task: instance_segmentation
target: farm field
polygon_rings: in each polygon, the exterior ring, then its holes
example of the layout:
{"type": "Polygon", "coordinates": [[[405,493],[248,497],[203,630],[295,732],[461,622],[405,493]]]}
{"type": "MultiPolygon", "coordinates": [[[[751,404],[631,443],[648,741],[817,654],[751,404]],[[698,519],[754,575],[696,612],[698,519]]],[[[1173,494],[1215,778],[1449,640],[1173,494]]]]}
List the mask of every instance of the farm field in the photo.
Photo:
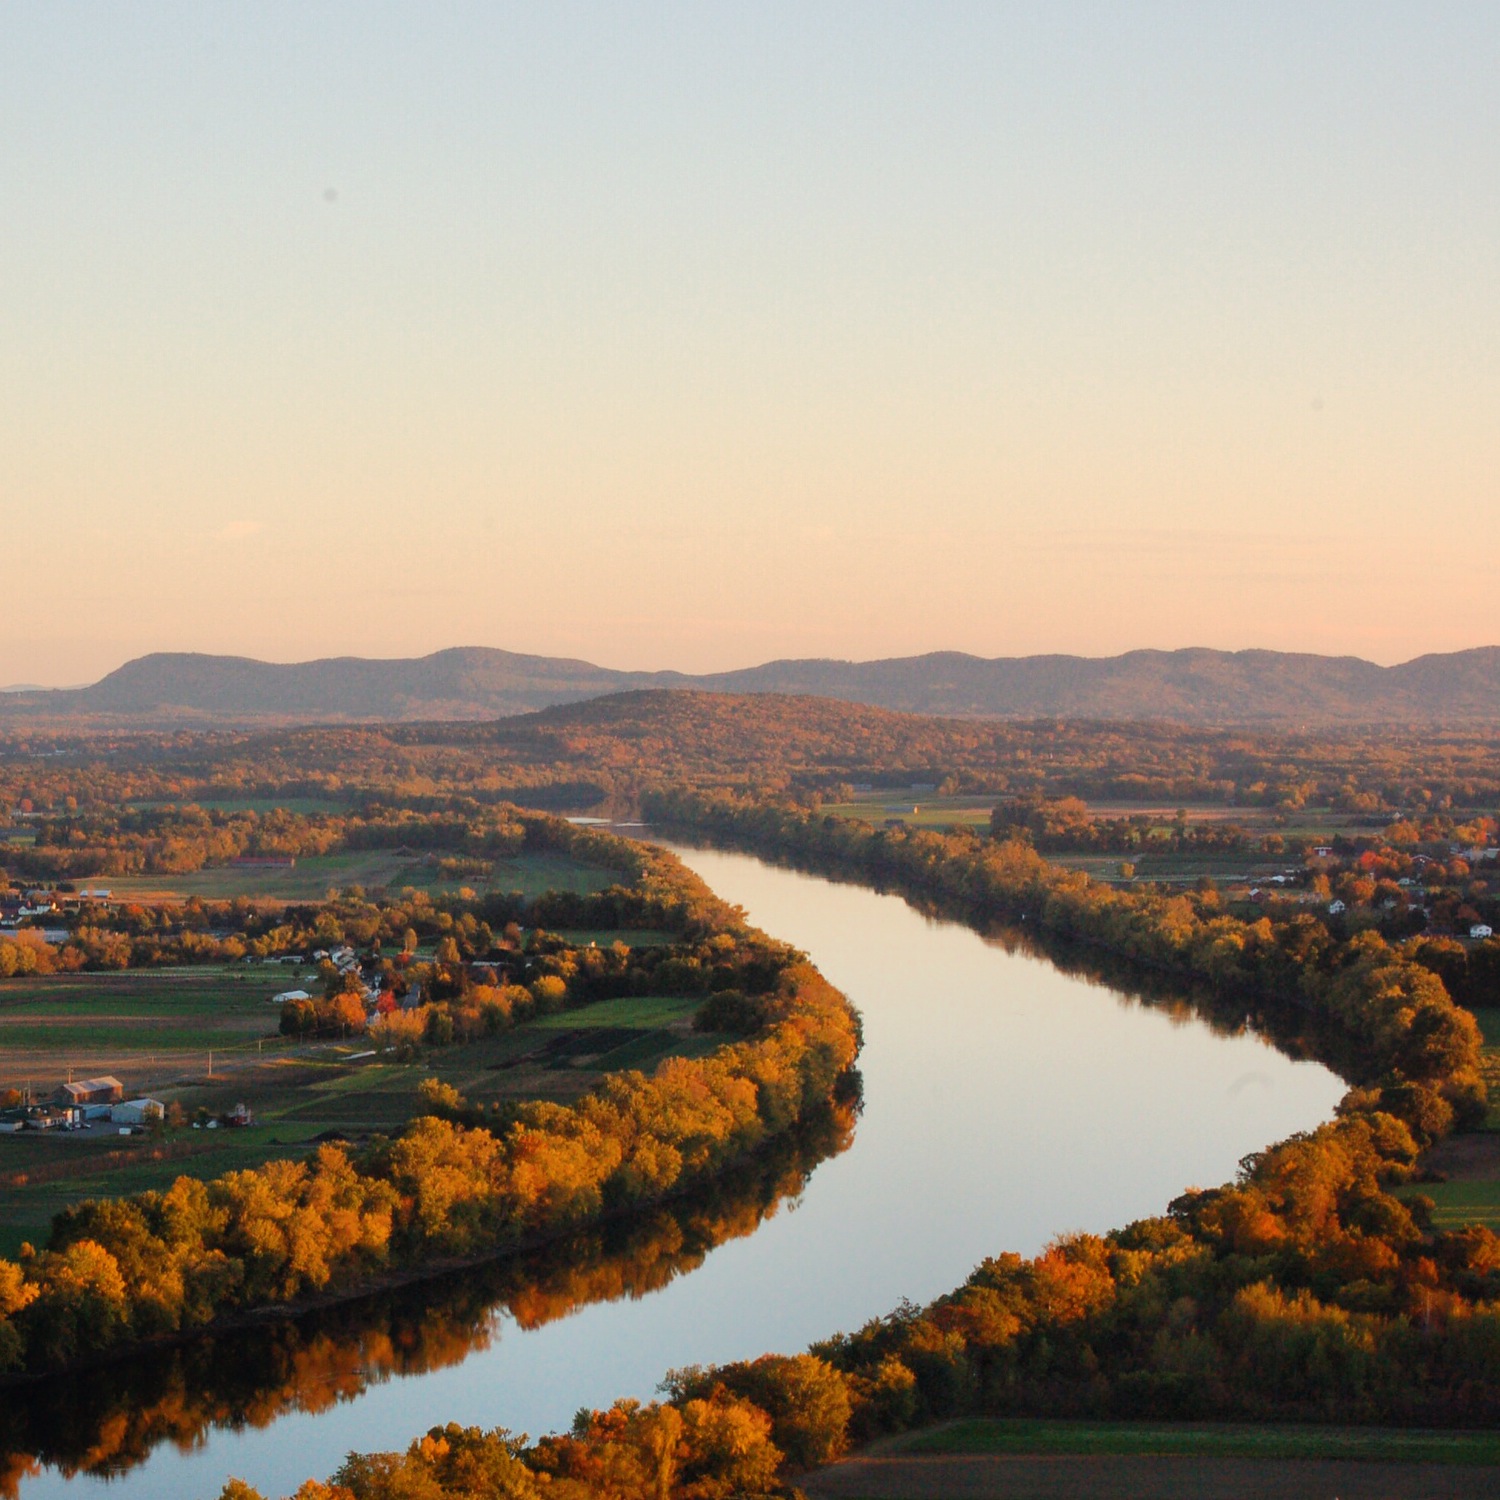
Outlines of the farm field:
{"type": "Polygon", "coordinates": [[[468,887],[480,890],[519,891],[529,897],[550,890],[569,890],[587,894],[606,888],[620,879],[617,872],[575,861],[564,855],[547,853],[527,854],[495,861],[488,872],[454,877],[442,874],[434,860],[386,851],[356,851],[298,859],[292,867],[215,866],[184,874],[100,877],[93,883],[106,884],[116,898],[184,898],[190,896],[221,900],[244,896],[269,901],[308,901],[324,899],[329,891],[357,886],[365,889],[409,887],[431,893],[468,887]]]}
{"type": "MultiPolygon", "coordinates": [[[[1190,822],[1233,823],[1255,834],[1276,832],[1293,837],[1310,837],[1382,827],[1385,821],[1328,807],[1307,807],[1291,810],[1257,806],[1227,806],[1221,803],[1172,805],[1101,798],[1087,803],[1091,817],[1106,820],[1145,817],[1167,830],[1181,810],[1190,822]]],[[[946,795],[914,789],[890,788],[857,793],[847,802],[823,804],[823,813],[879,823],[890,817],[921,825],[945,826],[962,823],[988,823],[993,806],[1005,799],[995,793],[946,795]]]]}
{"type": "Polygon", "coordinates": [[[557,933],[573,946],[584,947],[594,944],[601,947],[607,947],[617,941],[632,947],[653,947],[669,945],[677,940],[672,933],[656,929],[604,929],[562,928],[557,933]]]}
{"type": "Polygon", "coordinates": [[[1277,1459],[1322,1458],[1500,1465],[1500,1433],[1489,1431],[1455,1431],[1278,1424],[1238,1424],[984,1418],[973,1418],[918,1432],[881,1446],[881,1452],[915,1454],[1043,1453],[1195,1455],[1277,1459]]]}
{"type": "Polygon", "coordinates": [[[973,1419],[878,1443],[865,1453],[806,1476],[803,1487],[816,1500],[1059,1500],[1085,1495],[1097,1500],[1249,1500],[1249,1496],[1296,1500],[1452,1500],[1496,1493],[1500,1486],[1500,1442],[1494,1433],[1272,1425],[1236,1425],[973,1419]]]}
{"type": "Polygon", "coordinates": [[[1491,1177],[1472,1179],[1452,1178],[1448,1182],[1423,1184],[1419,1190],[1434,1200],[1433,1223],[1439,1229],[1456,1229],[1468,1224],[1480,1224],[1494,1231],[1500,1231],[1500,1180],[1491,1177]]]}
{"type": "Polygon", "coordinates": [[[283,811],[304,815],[335,814],[349,811],[349,804],[331,797],[280,795],[279,796],[209,797],[192,798],[188,804],[152,799],[130,801],[125,805],[134,810],[152,810],[173,806],[192,805],[207,811],[230,812],[253,811],[259,813],[283,811]]]}
{"type": "Polygon", "coordinates": [[[1264,879],[1297,866],[1283,857],[1230,851],[1146,852],[1128,855],[1117,853],[1048,853],[1046,857],[1053,864],[1084,871],[1094,878],[1115,883],[1121,882],[1120,866],[1123,860],[1134,865],[1136,881],[1184,884],[1206,877],[1221,881],[1238,881],[1264,879]]]}
{"type": "Polygon", "coordinates": [[[1419,1183],[1409,1190],[1434,1200],[1433,1222],[1438,1228],[1451,1229],[1475,1222],[1500,1233],[1500,1008],[1481,1008],[1474,1012],[1483,1036],[1481,1063],[1491,1095],[1490,1116],[1484,1129],[1449,1137],[1426,1155],[1424,1164],[1447,1180],[1419,1183]]]}
{"type": "Polygon", "coordinates": [[[890,789],[868,793],[858,793],[849,802],[824,804],[822,811],[829,815],[872,822],[877,826],[888,819],[898,819],[913,826],[925,827],[976,826],[988,827],[992,809],[998,799],[993,796],[940,796],[935,793],[890,789]]]}
{"type": "Polygon", "coordinates": [[[68,1078],[113,1072],[131,1089],[150,1090],[169,1086],[183,1075],[206,1072],[210,1049],[217,1069],[243,1061],[277,1038],[278,1011],[267,1003],[270,995],[299,983],[299,971],[289,967],[249,967],[236,965],[39,976],[0,980],[0,1088],[31,1085],[46,1094],[68,1078]]]}
{"type": "Polygon", "coordinates": [[[206,1177],[308,1152],[322,1139],[397,1132],[413,1116],[421,1081],[436,1076],[477,1102],[527,1098],[575,1099],[608,1072],[631,1067],[649,1071],[669,1055],[705,1055],[726,1039],[691,1030],[697,1000],[662,997],[617,999],[544,1017],[471,1044],[429,1049],[409,1063],[373,1057],[364,1041],[292,1043],[276,1034],[277,1011],[266,1004],[266,973],[170,971],[160,992],[150,992],[151,974],[66,977],[7,984],[0,1005],[0,1079],[13,1077],[16,1057],[32,1064],[38,1092],[63,1080],[57,1057],[67,1044],[44,1046],[49,1034],[104,1027],[87,1070],[74,1069],[74,1077],[105,1071],[190,1114],[201,1105],[216,1113],[245,1101],[256,1113],[251,1128],[210,1132],[187,1129],[121,1139],[109,1126],[63,1135],[25,1134],[0,1138],[0,1256],[16,1254],[23,1241],[41,1242],[53,1215],[68,1203],[166,1186],[179,1175],[206,1177]],[[11,1050],[4,1019],[40,1005],[19,1032],[27,1045],[11,1050]],[[211,1080],[206,1074],[206,1038],[220,1038],[211,1080]]]}

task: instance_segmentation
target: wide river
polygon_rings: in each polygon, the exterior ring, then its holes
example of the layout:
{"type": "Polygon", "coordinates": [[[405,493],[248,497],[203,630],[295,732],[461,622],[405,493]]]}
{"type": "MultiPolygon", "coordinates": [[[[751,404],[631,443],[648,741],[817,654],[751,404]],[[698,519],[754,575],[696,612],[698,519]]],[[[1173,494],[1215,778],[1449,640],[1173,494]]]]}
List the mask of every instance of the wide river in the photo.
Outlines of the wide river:
{"type": "MultiPolygon", "coordinates": [[[[1320,1065],[1289,1060],[1254,1035],[1220,1036],[1202,1022],[1139,1004],[950,923],[926,919],[898,898],[769,866],[748,856],[681,848],[685,862],[765,931],[800,946],[863,1013],[864,1108],[850,1148],[818,1165],[800,1196],[751,1233],[719,1243],[696,1268],[647,1295],[595,1302],[543,1326],[523,1330],[503,1309],[490,1314],[494,1332],[466,1357],[417,1376],[374,1377],[353,1398],[279,1417],[260,1427],[210,1429],[187,1451],[163,1444],[144,1462],[107,1482],[109,1500],[209,1500],[232,1473],[272,1496],[288,1495],[304,1477],[327,1475],[349,1450],[390,1449],[445,1420],[537,1433],[567,1426],[578,1407],[605,1405],[619,1395],[649,1396],[667,1368],[803,1349],[809,1342],[957,1286],[981,1258],[1006,1250],[1034,1253],[1060,1232],[1107,1229],[1159,1211],[1187,1186],[1221,1184],[1245,1154],[1328,1118],[1344,1086],[1320,1065]]],[[[22,1500],[102,1495],[105,1481],[46,1468],[21,1483],[22,1500]]],[[[108,1371],[108,1380],[131,1380],[129,1362],[108,1371]]]]}

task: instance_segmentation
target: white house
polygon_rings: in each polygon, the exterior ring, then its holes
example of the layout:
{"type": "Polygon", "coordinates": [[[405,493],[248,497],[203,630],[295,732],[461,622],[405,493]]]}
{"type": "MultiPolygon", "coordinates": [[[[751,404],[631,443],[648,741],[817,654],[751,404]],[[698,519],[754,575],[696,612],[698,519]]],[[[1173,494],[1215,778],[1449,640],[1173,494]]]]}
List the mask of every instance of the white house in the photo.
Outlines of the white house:
{"type": "Polygon", "coordinates": [[[1470,926],[1469,935],[1472,939],[1488,939],[1494,936],[1492,925],[1480,923],[1470,926]]]}
{"type": "Polygon", "coordinates": [[[291,989],[271,996],[269,1003],[280,1004],[296,1001],[305,1001],[311,999],[310,993],[302,989],[291,989]]]}
{"type": "Polygon", "coordinates": [[[1336,899],[1329,904],[1327,910],[1330,915],[1337,915],[1343,913],[1346,909],[1346,904],[1342,900],[1336,899]]]}
{"type": "Polygon", "coordinates": [[[152,1119],[164,1117],[165,1107],[161,1101],[146,1096],[114,1105],[110,1113],[110,1118],[113,1123],[130,1126],[142,1126],[152,1119]]]}

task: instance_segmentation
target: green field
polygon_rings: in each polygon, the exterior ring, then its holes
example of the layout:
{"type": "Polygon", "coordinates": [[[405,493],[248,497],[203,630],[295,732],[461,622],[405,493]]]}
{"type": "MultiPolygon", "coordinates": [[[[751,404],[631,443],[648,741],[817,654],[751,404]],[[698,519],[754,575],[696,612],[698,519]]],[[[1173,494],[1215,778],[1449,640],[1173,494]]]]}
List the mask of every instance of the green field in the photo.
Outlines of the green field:
{"type": "Polygon", "coordinates": [[[1500,1050],[1500,1008],[1490,1007],[1477,1007],[1471,1011],[1479,1025],[1486,1049],[1500,1050]]]}
{"type": "Polygon", "coordinates": [[[624,997],[598,1002],[581,1009],[565,1011],[539,1018],[509,1034],[513,1036],[575,1028],[584,1023],[591,1027],[621,1027],[646,1028],[668,1025],[690,1018],[701,1003],[699,998],[649,997],[624,997]]]}
{"type": "Polygon", "coordinates": [[[585,864],[558,853],[527,854],[494,862],[487,874],[478,873],[452,877],[441,874],[436,864],[421,856],[399,855],[390,851],[355,851],[298,859],[293,867],[217,866],[183,874],[99,877],[92,883],[106,885],[116,899],[134,897],[229,899],[238,896],[290,901],[322,900],[330,890],[351,888],[399,890],[407,887],[432,893],[469,887],[479,890],[518,891],[530,897],[551,890],[568,890],[586,894],[602,890],[622,879],[618,872],[585,864]]]}
{"type": "Polygon", "coordinates": [[[654,947],[670,945],[678,940],[672,933],[656,929],[585,929],[565,928],[558,930],[558,934],[575,947],[586,947],[592,944],[601,947],[608,947],[618,940],[631,947],[654,947]]]}
{"type": "Polygon", "coordinates": [[[620,872],[580,862],[562,854],[536,853],[495,862],[487,888],[502,891],[518,891],[530,898],[548,891],[571,891],[581,894],[591,894],[623,882],[625,878],[620,872]]]}
{"type": "Polygon", "coordinates": [[[1474,1223],[1481,1224],[1495,1231],[1500,1231],[1500,1181],[1467,1180],[1422,1184],[1419,1191],[1434,1200],[1433,1223],[1439,1229],[1451,1229],[1474,1223]]]}
{"type": "Polygon", "coordinates": [[[882,1455],[1004,1454],[1177,1455],[1208,1457],[1338,1459],[1484,1465],[1500,1465],[1500,1432],[1279,1425],[1124,1422],[1022,1419],[969,1419],[920,1432],[882,1447],[882,1455]]]}
{"type": "Polygon", "coordinates": [[[14,1258],[23,1243],[44,1244],[53,1216],[65,1206],[95,1197],[112,1197],[167,1187],[180,1175],[208,1177],[260,1164],[272,1158],[303,1154],[312,1148],[315,1131],[297,1132],[259,1124],[249,1129],[175,1132],[170,1145],[193,1154],[159,1162],[150,1158],[160,1144],[145,1136],[24,1136],[0,1138],[0,1256],[14,1258]]]}

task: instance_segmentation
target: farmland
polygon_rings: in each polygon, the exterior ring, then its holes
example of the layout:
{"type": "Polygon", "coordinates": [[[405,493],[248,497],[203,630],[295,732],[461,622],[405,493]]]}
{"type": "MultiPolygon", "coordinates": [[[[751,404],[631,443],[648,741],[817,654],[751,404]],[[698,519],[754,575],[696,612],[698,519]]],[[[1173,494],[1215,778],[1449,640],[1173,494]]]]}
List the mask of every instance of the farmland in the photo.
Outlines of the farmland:
{"type": "Polygon", "coordinates": [[[62,1135],[28,1133],[0,1138],[0,1255],[14,1255],[24,1240],[41,1241],[53,1214],[70,1202],[166,1186],[178,1175],[210,1177],[279,1157],[299,1156],[332,1133],[354,1139],[401,1129],[416,1111],[420,1081],[436,1076],[478,1102],[525,1098],[576,1099],[610,1070],[653,1067],[668,1055],[705,1056],[725,1039],[692,1031],[693,1000],[649,996],[608,1001],[540,1018],[466,1045],[432,1049],[410,1063],[372,1055],[364,1040],[293,1042],[276,1034],[278,1011],[265,1003],[275,970],[50,977],[0,986],[0,1084],[32,1082],[39,1093],[50,1091],[70,1067],[74,1077],[110,1072],[127,1083],[127,1093],[147,1093],[190,1114],[202,1106],[215,1114],[247,1101],[256,1115],[251,1128],[205,1132],[184,1128],[124,1139],[108,1127],[62,1135]],[[208,1047],[214,1046],[214,1074],[206,1074],[208,1047]]]}
{"type": "Polygon", "coordinates": [[[1029,1500],[1086,1494],[1106,1500],[1133,1500],[1150,1494],[1156,1500],[1236,1500],[1247,1495],[1275,1495],[1290,1500],[1317,1500],[1340,1494],[1365,1500],[1423,1500],[1493,1493],[1500,1450],[1493,1433],[1348,1427],[969,1418],[877,1444],[866,1453],[809,1476],[805,1489],[820,1500],[901,1496],[903,1500],[948,1500],[994,1494],[1029,1500]]]}
{"type": "Polygon", "coordinates": [[[206,1070],[209,1050],[215,1051],[215,1069],[232,1067],[257,1054],[267,1038],[276,1038],[277,1011],[266,1003],[270,995],[296,981],[296,969],[234,966],[207,968],[178,968],[99,974],[48,975],[0,981],[0,1087],[22,1087],[30,1081],[38,1092],[48,1092],[67,1077],[112,1072],[134,1090],[156,1089],[206,1070]]]}
{"type": "MultiPolygon", "coordinates": [[[[1108,798],[1088,801],[1089,818],[1100,821],[1146,819],[1162,843],[1160,848],[1145,848],[1128,853],[1047,851],[1052,862],[1112,884],[1121,882],[1120,864],[1127,859],[1134,867],[1134,880],[1186,885],[1205,878],[1223,882],[1252,881],[1300,867],[1301,859],[1263,852],[1258,846],[1261,837],[1275,833],[1285,839],[1326,839],[1368,830],[1369,819],[1328,807],[1296,809],[1293,813],[1269,808],[1196,803],[1179,808],[1108,798]],[[1192,826],[1233,824],[1248,834],[1247,847],[1171,848],[1167,843],[1179,810],[1192,826]]],[[[992,811],[1000,797],[968,794],[945,795],[919,788],[858,791],[847,801],[824,803],[819,810],[828,815],[874,824],[929,829],[988,829],[992,811]]]]}
{"type": "Polygon", "coordinates": [[[478,890],[518,891],[529,897],[550,890],[569,890],[586,894],[606,888],[618,880],[618,873],[572,860],[565,855],[542,852],[478,863],[474,872],[449,876],[434,857],[381,850],[345,852],[301,858],[293,865],[232,864],[206,867],[189,873],[100,878],[118,899],[165,899],[193,897],[220,900],[243,896],[263,901],[319,901],[331,890],[410,888],[431,893],[468,887],[478,890]]]}
{"type": "Polygon", "coordinates": [[[1187,1455],[1275,1459],[1310,1458],[1500,1465],[1500,1436],[1494,1433],[1264,1424],[1215,1424],[976,1418],[956,1422],[895,1441],[888,1451],[912,1454],[1046,1453],[1187,1455]]]}
{"type": "MultiPolygon", "coordinates": [[[[127,1096],[148,1095],[191,1116],[201,1108],[215,1115],[243,1102],[255,1112],[253,1127],[208,1132],[177,1125],[147,1137],[123,1137],[106,1125],[64,1134],[28,1132],[0,1139],[0,1255],[13,1254],[24,1240],[43,1240],[51,1214],[77,1199],[163,1186],[182,1173],[206,1177],[305,1152],[331,1133],[355,1139],[401,1129],[416,1111],[418,1084],[435,1075],[481,1103],[529,1097],[571,1101],[611,1069],[651,1067],[668,1055],[702,1056],[723,1040],[692,1032],[694,1002],[646,997],[549,1014],[463,1044],[422,1049],[419,1060],[377,1052],[365,1037],[284,1037],[273,995],[296,987],[321,994],[325,977],[308,964],[235,960],[208,964],[37,974],[0,981],[0,1087],[47,1098],[66,1080],[108,1074],[122,1081],[127,1096]]],[[[410,887],[433,894],[465,885],[532,896],[550,890],[588,894],[617,883],[620,873],[542,848],[499,859],[448,861],[406,853],[355,851],[299,859],[295,864],[237,863],[185,874],[109,880],[116,904],[128,897],[249,897],[262,907],[323,900],[330,889],[410,887]]],[[[665,931],[592,927],[562,934],[576,946],[658,948],[675,940],[665,931]]],[[[430,936],[410,954],[419,964],[432,960],[437,940],[430,936]]]]}

